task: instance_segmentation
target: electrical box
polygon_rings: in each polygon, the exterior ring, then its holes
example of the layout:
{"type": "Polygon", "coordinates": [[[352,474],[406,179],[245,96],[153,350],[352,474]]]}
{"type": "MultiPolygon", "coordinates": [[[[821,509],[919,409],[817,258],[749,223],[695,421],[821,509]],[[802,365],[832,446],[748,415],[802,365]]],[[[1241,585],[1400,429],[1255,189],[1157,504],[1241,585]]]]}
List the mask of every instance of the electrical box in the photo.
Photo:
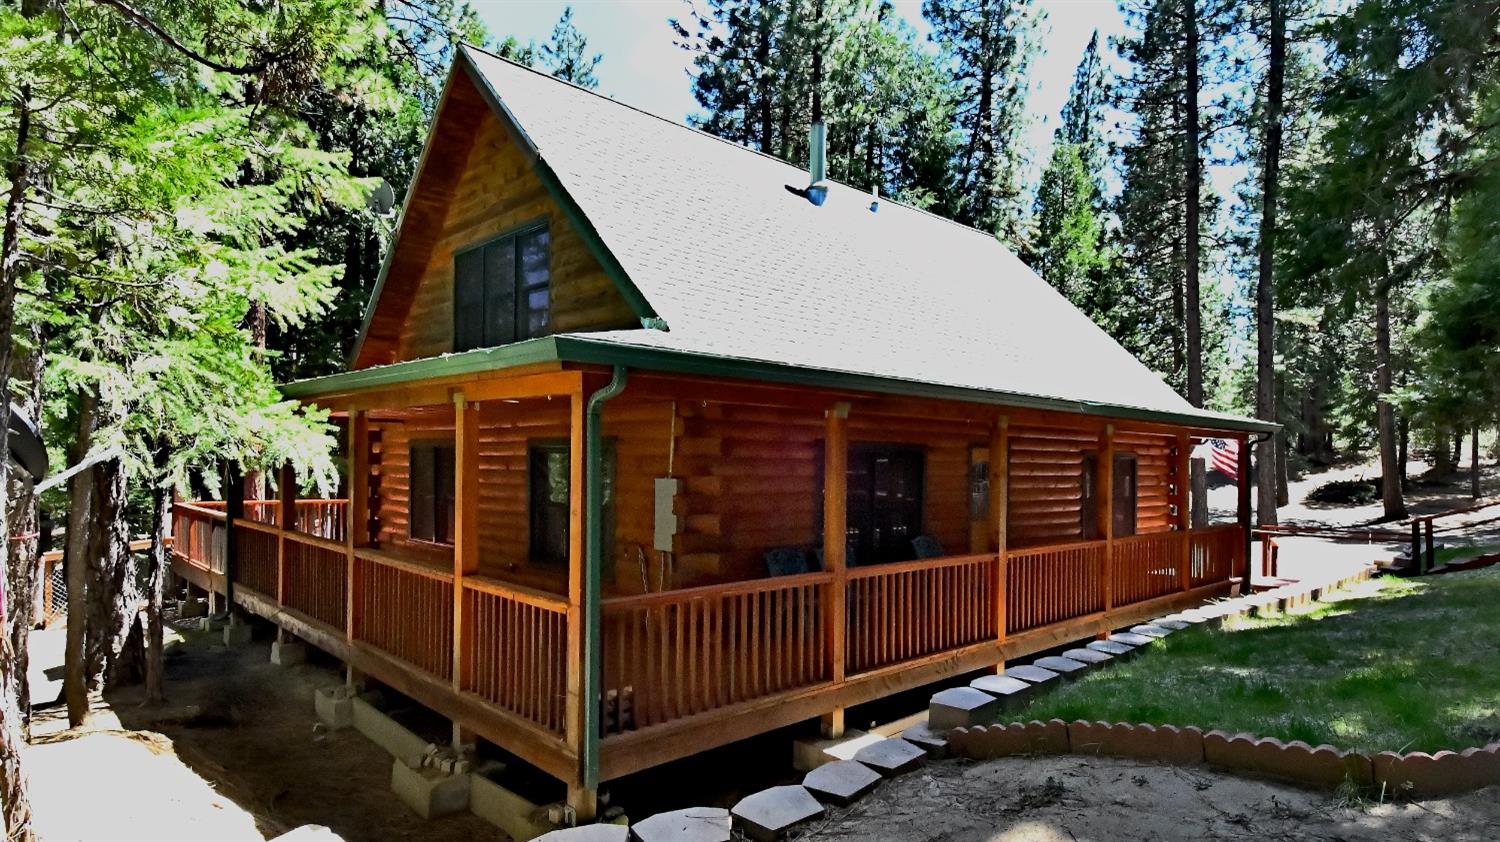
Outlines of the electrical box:
{"type": "Polygon", "coordinates": [[[678,519],[675,509],[675,500],[680,491],[681,480],[675,477],[659,477],[654,480],[654,533],[653,546],[656,551],[673,552],[673,539],[678,531],[678,519]]]}

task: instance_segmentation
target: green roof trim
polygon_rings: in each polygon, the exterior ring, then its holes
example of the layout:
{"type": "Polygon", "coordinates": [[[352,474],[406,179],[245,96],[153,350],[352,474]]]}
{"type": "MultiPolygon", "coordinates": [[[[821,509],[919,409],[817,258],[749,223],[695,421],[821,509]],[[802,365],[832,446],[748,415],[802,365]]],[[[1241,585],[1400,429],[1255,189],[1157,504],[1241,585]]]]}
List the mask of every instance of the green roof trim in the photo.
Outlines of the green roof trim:
{"type": "Polygon", "coordinates": [[[1178,413],[1105,403],[1085,402],[790,365],[764,361],[653,348],[574,335],[556,335],[508,345],[370,368],[285,384],[280,388],[288,399],[314,399],[322,395],[405,385],[431,379],[480,373],[542,362],[562,362],[625,366],[645,370],[796,385],[1044,410],[1228,431],[1266,433],[1279,431],[1280,425],[1249,418],[1211,414],[1178,413]]]}

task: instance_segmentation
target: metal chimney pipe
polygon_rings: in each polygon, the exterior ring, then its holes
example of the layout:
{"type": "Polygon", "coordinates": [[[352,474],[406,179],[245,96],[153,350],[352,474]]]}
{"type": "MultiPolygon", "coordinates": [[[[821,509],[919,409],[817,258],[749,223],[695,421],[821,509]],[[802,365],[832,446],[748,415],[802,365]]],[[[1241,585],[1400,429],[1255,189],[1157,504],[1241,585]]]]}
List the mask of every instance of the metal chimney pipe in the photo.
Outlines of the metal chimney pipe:
{"type": "Polygon", "coordinates": [[[826,123],[818,119],[811,124],[809,132],[809,186],[807,190],[807,196],[812,203],[820,206],[826,199],[827,192],[826,179],[826,123]]]}

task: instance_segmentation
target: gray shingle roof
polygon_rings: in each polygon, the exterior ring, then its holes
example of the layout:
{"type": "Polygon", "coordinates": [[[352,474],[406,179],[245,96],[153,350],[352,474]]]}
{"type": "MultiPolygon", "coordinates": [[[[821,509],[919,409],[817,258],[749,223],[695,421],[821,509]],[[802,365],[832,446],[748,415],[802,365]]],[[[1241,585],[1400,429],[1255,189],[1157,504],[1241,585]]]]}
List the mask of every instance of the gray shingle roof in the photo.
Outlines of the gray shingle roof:
{"type": "Polygon", "coordinates": [[[885,199],[871,212],[872,195],[834,182],[821,208],[785,188],[806,186],[807,174],[797,167],[466,47],[465,54],[502,108],[509,114],[669,331],[642,329],[575,334],[596,342],[1016,395],[1124,407],[1177,416],[1196,416],[1209,427],[1230,417],[1195,409],[990,235],[885,199]]]}

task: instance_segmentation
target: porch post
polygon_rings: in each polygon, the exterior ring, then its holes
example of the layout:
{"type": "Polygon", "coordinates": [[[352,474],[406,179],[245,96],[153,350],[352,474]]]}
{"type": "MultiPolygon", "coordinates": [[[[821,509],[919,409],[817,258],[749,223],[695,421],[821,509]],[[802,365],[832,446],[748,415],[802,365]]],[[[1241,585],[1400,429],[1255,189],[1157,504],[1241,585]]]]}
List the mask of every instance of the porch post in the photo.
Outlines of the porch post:
{"type": "Polygon", "coordinates": [[[1191,590],[1191,506],[1190,473],[1191,436],[1185,432],[1177,435],[1177,457],[1175,469],[1177,506],[1176,517],[1176,525],[1181,535],[1181,545],[1180,574],[1182,591],[1191,590]]]}
{"type": "Polygon", "coordinates": [[[585,786],[585,742],[598,736],[585,733],[584,699],[585,687],[585,608],[586,594],[584,544],[585,538],[584,508],[585,498],[585,403],[583,391],[579,386],[570,397],[569,523],[568,540],[566,689],[565,706],[565,741],[577,760],[575,779],[568,784],[567,801],[580,821],[591,818],[597,810],[597,789],[585,786]]]}
{"type": "Polygon", "coordinates": [[[1103,610],[1108,613],[1114,606],[1113,582],[1113,526],[1114,424],[1105,424],[1101,432],[1099,444],[1099,461],[1097,466],[1098,486],[1094,492],[1101,503],[1096,509],[1098,516],[1098,531],[1105,541],[1105,551],[1101,578],[1103,595],[1103,610]]]}
{"type": "MultiPolygon", "coordinates": [[[[464,577],[477,573],[479,567],[478,494],[478,405],[467,401],[462,391],[454,394],[455,446],[454,473],[455,478],[454,501],[455,512],[453,574],[453,653],[452,682],[454,690],[460,692],[471,684],[473,664],[471,649],[472,630],[465,619],[464,577]]],[[[467,743],[461,725],[454,722],[454,745],[467,743]]]]}
{"type": "MultiPolygon", "coordinates": [[[[1008,526],[1008,450],[1009,440],[1007,415],[1000,415],[992,431],[989,449],[989,497],[990,519],[994,532],[996,559],[996,574],[994,588],[994,604],[997,638],[1003,643],[1007,636],[1008,566],[1007,550],[1008,526]]],[[[1005,661],[1002,653],[996,665],[996,672],[1004,672],[1005,661]]]]}
{"type": "MultiPolygon", "coordinates": [[[[830,660],[830,678],[836,686],[845,681],[847,586],[847,468],[848,460],[847,421],[850,405],[841,401],[825,412],[826,428],[824,451],[824,502],[823,554],[825,570],[832,574],[826,610],[824,636],[830,660]]],[[[823,735],[830,738],[842,737],[845,727],[843,707],[839,707],[822,717],[821,723],[823,735]]]]}
{"type": "Polygon", "coordinates": [[[368,539],[369,469],[367,462],[369,450],[369,419],[365,410],[351,410],[348,420],[348,444],[347,461],[349,476],[346,484],[349,495],[345,536],[347,567],[345,636],[351,643],[355,638],[359,620],[359,606],[361,597],[354,551],[368,539]]]}
{"type": "Polygon", "coordinates": [[[1241,436],[1238,440],[1238,523],[1241,533],[1241,546],[1244,566],[1243,575],[1242,594],[1250,594],[1253,589],[1251,555],[1251,460],[1248,436],[1241,436]]]}
{"type": "MultiPolygon", "coordinates": [[[[232,463],[227,467],[226,500],[224,573],[223,574],[224,584],[225,611],[233,611],[233,583],[237,557],[235,535],[235,522],[244,518],[244,481],[238,464],[232,463]]],[[[210,574],[210,613],[216,613],[213,598],[212,577],[210,574]]]]}
{"type": "Polygon", "coordinates": [[[295,530],[297,490],[295,473],[290,462],[281,465],[278,475],[279,507],[278,520],[277,579],[275,597],[278,605],[285,605],[288,597],[287,566],[287,532],[295,530]]]}

